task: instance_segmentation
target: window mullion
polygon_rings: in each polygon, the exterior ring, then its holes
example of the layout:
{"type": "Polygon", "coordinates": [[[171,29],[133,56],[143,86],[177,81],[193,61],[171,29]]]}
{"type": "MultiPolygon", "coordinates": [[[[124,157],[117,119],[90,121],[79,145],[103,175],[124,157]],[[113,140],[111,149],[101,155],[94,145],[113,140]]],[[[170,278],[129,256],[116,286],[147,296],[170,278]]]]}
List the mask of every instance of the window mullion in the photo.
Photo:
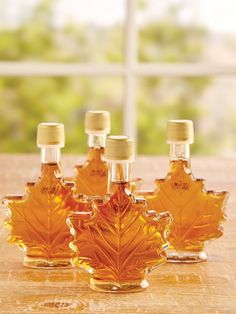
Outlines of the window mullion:
{"type": "Polygon", "coordinates": [[[137,39],[135,17],[137,0],[126,0],[126,5],[127,7],[126,12],[125,35],[125,61],[126,71],[124,87],[124,108],[123,112],[124,124],[124,134],[128,135],[136,139],[137,134],[136,121],[136,82],[135,71],[137,59],[137,39]]]}

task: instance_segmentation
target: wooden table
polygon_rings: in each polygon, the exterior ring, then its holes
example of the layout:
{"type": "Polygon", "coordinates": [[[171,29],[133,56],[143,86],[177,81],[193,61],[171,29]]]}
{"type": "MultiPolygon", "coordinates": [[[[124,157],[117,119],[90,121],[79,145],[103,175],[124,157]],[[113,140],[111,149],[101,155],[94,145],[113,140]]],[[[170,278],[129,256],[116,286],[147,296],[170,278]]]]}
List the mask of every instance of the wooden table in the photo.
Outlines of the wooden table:
{"type": "MultiPolygon", "coordinates": [[[[207,188],[222,190],[228,190],[231,194],[228,203],[228,220],[225,224],[225,235],[208,246],[209,258],[208,262],[193,265],[167,264],[163,265],[148,276],[150,286],[146,291],[141,293],[120,295],[96,293],[88,289],[88,275],[79,269],[73,270],[51,271],[24,269],[22,263],[23,253],[15,246],[11,246],[6,243],[7,230],[0,228],[0,313],[88,313],[92,314],[101,313],[109,314],[114,313],[139,313],[143,314],[166,313],[236,313],[236,163],[236,158],[194,157],[192,161],[193,172],[198,177],[204,177],[207,181],[207,188]]],[[[0,194],[11,193],[24,193],[24,183],[37,177],[39,168],[39,157],[34,155],[0,155],[0,173],[1,179],[0,194]]],[[[167,157],[138,157],[132,174],[144,176],[146,188],[151,188],[154,177],[160,177],[165,175],[167,169],[168,161],[167,157]]],[[[64,156],[64,175],[71,175],[73,165],[84,160],[84,156],[64,156]]],[[[5,211],[2,207],[0,218],[2,223],[5,211]]]]}

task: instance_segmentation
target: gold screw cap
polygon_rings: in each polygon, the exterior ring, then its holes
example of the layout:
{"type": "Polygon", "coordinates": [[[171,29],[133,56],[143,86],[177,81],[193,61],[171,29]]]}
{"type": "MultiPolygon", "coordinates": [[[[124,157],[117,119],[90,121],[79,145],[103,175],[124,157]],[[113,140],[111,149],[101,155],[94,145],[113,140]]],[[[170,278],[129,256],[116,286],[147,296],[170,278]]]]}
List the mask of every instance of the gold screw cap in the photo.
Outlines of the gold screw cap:
{"type": "Polygon", "coordinates": [[[87,111],[85,117],[85,133],[92,133],[109,134],[110,132],[110,113],[107,111],[87,111]]]}
{"type": "Polygon", "coordinates": [[[133,139],[129,137],[125,136],[108,136],[106,140],[105,151],[104,156],[105,160],[110,161],[114,160],[115,161],[133,161],[134,159],[134,146],[133,139]]]}
{"type": "Polygon", "coordinates": [[[64,147],[65,143],[65,138],[64,125],[61,123],[41,123],[38,125],[37,134],[37,143],[38,147],[47,146],[53,146],[64,147]]]}
{"type": "Polygon", "coordinates": [[[194,141],[194,135],[193,122],[190,120],[169,120],[167,124],[167,143],[169,144],[178,142],[181,143],[185,143],[192,144],[194,141]]]}

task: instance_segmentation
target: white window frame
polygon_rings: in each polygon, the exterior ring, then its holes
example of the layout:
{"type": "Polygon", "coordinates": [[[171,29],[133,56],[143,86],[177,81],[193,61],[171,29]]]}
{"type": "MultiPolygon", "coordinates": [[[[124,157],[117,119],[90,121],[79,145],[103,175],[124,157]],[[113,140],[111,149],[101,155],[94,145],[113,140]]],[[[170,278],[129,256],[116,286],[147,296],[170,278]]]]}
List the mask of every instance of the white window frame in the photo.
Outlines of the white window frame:
{"type": "Polygon", "coordinates": [[[137,34],[135,18],[138,0],[126,0],[125,36],[125,60],[124,64],[116,64],[70,63],[36,62],[26,62],[4,61],[0,62],[0,76],[50,76],[87,76],[91,77],[96,76],[112,76],[124,78],[124,99],[123,122],[123,134],[131,136],[136,140],[137,136],[136,115],[136,78],[141,77],[159,77],[200,76],[236,75],[236,65],[225,65],[198,63],[141,63],[137,61],[137,34]]]}

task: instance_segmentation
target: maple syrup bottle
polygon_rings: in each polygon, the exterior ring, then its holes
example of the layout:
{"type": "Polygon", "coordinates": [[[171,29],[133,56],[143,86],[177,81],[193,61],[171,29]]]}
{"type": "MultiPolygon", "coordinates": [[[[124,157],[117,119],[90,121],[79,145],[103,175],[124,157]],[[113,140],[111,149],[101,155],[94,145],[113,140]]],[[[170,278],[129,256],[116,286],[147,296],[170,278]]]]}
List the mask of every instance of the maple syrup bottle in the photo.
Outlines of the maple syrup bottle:
{"type": "Polygon", "coordinates": [[[64,125],[59,123],[42,123],[38,125],[37,140],[38,147],[41,147],[41,174],[37,182],[31,182],[26,185],[26,196],[6,196],[5,201],[9,211],[9,217],[4,223],[10,230],[10,234],[8,238],[9,243],[16,244],[27,253],[24,259],[24,266],[36,268],[62,268],[74,266],[71,261],[73,254],[69,246],[71,239],[69,230],[66,221],[70,207],[70,201],[73,195],[72,184],[67,184],[63,181],[60,162],[61,156],[60,150],[64,145],[64,125]]]}
{"type": "Polygon", "coordinates": [[[68,219],[68,223],[74,236],[74,242],[71,243],[71,247],[78,255],[75,261],[77,265],[87,270],[91,275],[90,286],[93,290],[107,292],[130,292],[141,291],[147,287],[148,283],[146,279],[146,274],[162,263],[166,262],[166,256],[165,251],[168,245],[166,239],[171,221],[171,215],[167,212],[158,214],[154,211],[148,209],[144,198],[136,198],[129,190],[131,180],[130,177],[130,167],[134,157],[133,139],[123,136],[111,136],[106,139],[105,155],[105,159],[108,163],[109,172],[108,177],[108,192],[105,198],[95,201],[91,201],[87,208],[81,203],[81,209],[73,213],[68,219]]]}
{"type": "Polygon", "coordinates": [[[75,177],[76,193],[85,195],[90,196],[103,196],[106,194],[107,186],[107,179],[108,171],[106,162],[103,159],[105,143],[106,136],[110,131],[110,115],[108,111],[87,111],[85,117],[85,131],[88,135],[88,155],[87,160],[84,165],[79,165],[75,166],[75,171],[76,175],[75,177]]]}
{"type": "Polygon", "coordinates": [[[211,241],[222,236],[223,230],[220,223],[225,219],[224,207],[228,194],[227,192],[220,192],[208,191],[204,188],[205,182],[201,179],[195,179],[192,174],[190,164],[190,145],[194,140],[193,122],[189,120],[169,120],[167,126],[167,143],[170,144],[170,163],[168,173],[166,179],[159,179],[155,181],[156,187],[154,193],[148,197],[148,205],[160,211],[169,210],[174,218],[169,237],[170,246],[167,252],[167,259],[171,262],[199,262],[207,260],[207,256],[204,250],[206,244],[211,241]]]}

